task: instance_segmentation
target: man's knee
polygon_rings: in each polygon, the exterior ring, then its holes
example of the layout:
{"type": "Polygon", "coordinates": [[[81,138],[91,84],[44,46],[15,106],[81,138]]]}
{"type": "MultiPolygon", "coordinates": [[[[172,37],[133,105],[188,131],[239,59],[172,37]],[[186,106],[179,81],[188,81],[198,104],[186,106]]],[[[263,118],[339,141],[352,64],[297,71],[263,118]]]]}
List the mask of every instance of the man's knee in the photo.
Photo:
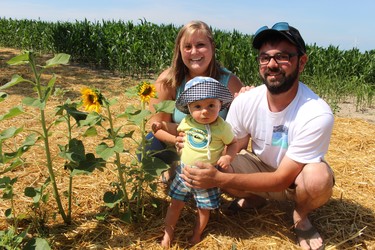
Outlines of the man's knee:
{"type": "Polygon", "coordinates": [[[306,164],[296,180],[296,186],[304,189],[311,194],[315,194],[328,191],[333,189],[334,183],[334,175],[332,170],[326,162],[322,162],[319,163],[306,164]]]}

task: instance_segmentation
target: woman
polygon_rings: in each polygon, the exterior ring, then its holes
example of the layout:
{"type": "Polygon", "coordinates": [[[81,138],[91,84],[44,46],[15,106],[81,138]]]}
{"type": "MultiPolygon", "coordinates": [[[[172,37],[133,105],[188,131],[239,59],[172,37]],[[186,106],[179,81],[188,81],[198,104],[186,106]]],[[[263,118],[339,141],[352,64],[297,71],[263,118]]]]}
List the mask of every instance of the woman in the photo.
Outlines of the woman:
{"type": "MultiPolygon", "coordinates": [[[[157,79],[155,83],[158,98],[150,100],[150,110],[154,110],[153,105],[166,100],[176,100],[180,94],[184,89],[185,83],[197,76],[204,76],[211,77],[217,80],[222,84],[228,87],[234,97],[244,85],[236,76],[217,62],[215,56],[215,46],[212,33],[208,25],[201,21],[191,21],[182,27],[177,36],[175,44],[171,67],[162,72],[157,79]]],[[[173,114],[161,113],[155,114],[150,120],[150,125],[154,122],[162,122],[166,124],[167,130],[158,130],[153,135],[149,133],[148,138],[154,137],[150,150],[159,150],[165,148],[167,144],[174,145],[177,141],[177,126],[186,115],[175,109],[173,114]]],[[[179,159],[177,153],[173,154],[165,151],[155,155],[165,162],[173,167],[173,162],[179,159]]],[[[161,179],[165,184],[169,179],[170,175],[175,171],[171,166],[170,172],[164,172],[161,179]]],[[[225,119],[227,113],[227,109],[220,111],[220,116],[225,119]]]]}

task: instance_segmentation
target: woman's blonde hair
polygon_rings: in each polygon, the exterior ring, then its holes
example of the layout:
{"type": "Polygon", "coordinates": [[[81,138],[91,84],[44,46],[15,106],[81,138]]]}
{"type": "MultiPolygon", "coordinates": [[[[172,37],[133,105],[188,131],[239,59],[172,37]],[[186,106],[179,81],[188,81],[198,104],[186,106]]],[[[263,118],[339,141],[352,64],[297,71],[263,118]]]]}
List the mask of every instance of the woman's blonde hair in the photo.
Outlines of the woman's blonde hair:
{"type": "Polygon", "coordinates": [[[189,70],[184,63],[182,59],[180,44],[182,39],[187,36],[191,36],[193,33],[198,32],[207,36],[212,46],[212,58],[208,67],[208,76],[213,78],[219,80],[220,76],[222,72],[220,64],[216,61],[215,52],[215,45],[213,35],[211,30],[207,24],[202,21],[198,21],[194,20],[184,25],[180,30],[176,38],[175,43],[174,50],[171,67],[165,80],[164,83],[173,87],[178,87],[185,78],[185,77],[189,72],[189,70]]]}

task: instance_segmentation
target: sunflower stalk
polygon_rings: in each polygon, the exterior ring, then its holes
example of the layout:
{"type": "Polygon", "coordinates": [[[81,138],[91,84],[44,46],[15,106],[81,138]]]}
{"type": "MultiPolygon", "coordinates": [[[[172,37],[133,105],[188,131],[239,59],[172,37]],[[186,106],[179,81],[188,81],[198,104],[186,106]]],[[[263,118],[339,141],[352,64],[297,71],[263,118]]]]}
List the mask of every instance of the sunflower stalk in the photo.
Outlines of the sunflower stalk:
{"type": "MultiPolygon", "coordinates": [[[[72,172],[69,176],[68,192],[67,196],[68,200],[68,213],[67,217],[71,220],[72,206],[72,201],[73,183],[73,177],[72,172]]],[[[66,120],[68,129],[68,140],[71,141],[72,139],[72,126],[70,120],[71,116],[70,118],[69,112],[66,116],[66,120]]]]}
{"type": "MultiPolygon", "coordinates": [[[[140,208],[142,208],[142,210],[141,214],[143,214],[143,207],[144,207],[142,203],[144,202],[143,195],[143,188],[142,188],[144,177],[144,171],[140,171],[138,181],[137,198],[138,196],[137,203],[137,207],[136,211],[137,211],[136,217],[139,218],[140,214],[139,213],[140,208]]],[[[146,127],[147,119],[143,119],[140,126],[141,136],[141,157],[145,156],[146,154],[146,127]]],[[[141,111],[146,110],[146,106],[147,102],[141,99],[141,111]]]]}
{"type": "Polygon", "coordinates": [[[70,224],[71,220],[71,217],[66,215],[64,208],[63,208],[58,188],[56,183],[55,174],[53,169],[53,165],[51,156],[49,140],[49,130],[47,127],[45,112],[44,108],[48,99],[49,93],[45,93],[52,90],[47,89],[43,92],[40,79],[41,73],[38,73],[35,65],[36,65],[33,53],[29,53],[29,63],[32,69],[35,79],[35,85],[40,103],[43,105],[40,109],[40,119],[42,130],[42,135],[44,143],[46,158],[48,171],[53,189],[53,194],[56,201],[58,207],[58,211],[62,217],[65,223],[70,224]]]}
{"type": "MultiPolygon", "coordinates": [[[[26,187],[24,192],[26,196],[33,199],[34,206],[38,207],[41,201],[45,203],[48,201],[48,195],[43,194],[45,187],[51,183],[53,195],[57,205],[58,212],[66,224],[71,224],[71,209],[72,179],[70,179],[68,195],[69,199],[68,212],[66,213],[62,204],[61,197],[57,186],[51,151],[50,136],[53,126],[59,122],[57,119],[49,124],[47,122],[46,110],[48,101],[52,93],[57,78],[54,74],[47,84],[42,84],[42,74],[44,70],[59,65],[68,64],[70,57],[69,55],[61,53],[56,55],[51,59],[47,60],[44,66],[37,66],[33,51],[25,51],[19,55],[14,57],[6,62],[10,65],[20,65],[25,64],[30,66],[33,76],[33,80],[26,79],[19,75],[13,75],[11,81],[0,87],[0,89],[6,89],[20,83],[26,83],[31,84],[37,95],[37,97],[25,97],[22,102],[25,105],[39,110],[39,115],[41,130],[36,132],[41,136],[38,138],[33,134],[28,135],[27,147],[24,147],[23,151],[32,146],[40,139],[43,140],[46,164],[49,176],[41,188],[30,187],[26,187]]],[[[70,156],[77,152],[67,152],[65,151],[65,156],[69,154],[70,156]]],[[[71,138],[71,127],[69,124],[69,138],[71,138]]],[[[57,114],[61,114],[62,108],[57,114]]],[[[83,151],[81,147],[79,151],[83,151]]],[[[62,145],[60,149],[64,148],[62,145]]],[[[67,119],[70,119],[69,115],[67,119]]]]}
{"type": "MultiPolygon", "coordinates": [[[[69,224],[71,220],[70,216],[67,216],[61,202],[59,191],[57,187],[56,181],[55,174],[53,167],[50,148],[49,141],[49,131],[47,127],[46,117],[45,113],[44,108],[40,108],[40,120],[42,128],[43,134],[42,134],[46,156],[48,173],[50,177],[53,191],[53,195],[56,201],[57,207],[59,212],[65,223],[69,224]]],[[[34,57],[31,52],[29,55],[29,60],[35,79],[35,85],[38,95],[39,101],[45,106],[48,99],[49,93],[45,93],[49,90],[43,91],[42,86],[40,80],[41,73],[37,71],[34,57]]]]}
{"type": "MultiPolygon", "coordinates": [[[[126,189],[126,184],[125,186],[126,181],[125,180],[124,175],[126,175],[125,170],[124,172],[121,163],[120,154],[117,152],[115,152],[115,164],[117,167],[117,169],[121,186],[123,191],[124,196],[123,197],[124,201],[127,205],[128,211],[131,211],[130,206],[130,204],[126,189]]],[[[111,137],[113,143],[115,144],[116,138],[116,136],[114,128],[112,114],[110,109],[110,105],[104,101],[107,111],[108,115],[108,119],[110,127],[110,139],[111,137]]]]}

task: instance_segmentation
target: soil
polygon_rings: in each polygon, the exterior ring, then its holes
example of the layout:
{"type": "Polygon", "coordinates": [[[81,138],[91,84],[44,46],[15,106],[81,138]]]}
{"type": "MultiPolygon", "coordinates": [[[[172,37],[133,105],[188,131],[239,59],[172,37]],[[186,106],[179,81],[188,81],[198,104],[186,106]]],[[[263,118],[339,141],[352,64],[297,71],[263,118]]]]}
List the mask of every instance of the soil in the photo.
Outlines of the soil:
{"type": "Polygon", "coordinates": [[[338,117],[355,118],[364,120],[373,123],[375,123],[375,106],[370,106],[359,108],[356,107],[355,102],[352,98],[347,101],[339,104],[339,110],[335,115],[338,117]]]}

